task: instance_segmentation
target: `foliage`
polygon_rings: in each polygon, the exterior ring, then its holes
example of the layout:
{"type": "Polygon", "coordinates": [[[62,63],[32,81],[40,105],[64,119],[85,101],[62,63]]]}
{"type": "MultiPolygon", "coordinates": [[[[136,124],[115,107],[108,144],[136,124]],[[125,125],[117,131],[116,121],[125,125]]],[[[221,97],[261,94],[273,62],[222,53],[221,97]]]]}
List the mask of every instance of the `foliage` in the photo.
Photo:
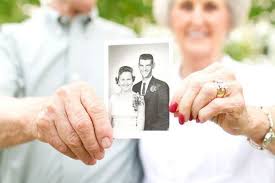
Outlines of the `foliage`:
{"type": "Polygon", "coordinates": [[[153,17],[151,12],[152,10],[152,0],[99,0],[98,2],[99,14],[103,17],[111,20],[128,26],[132,28],[137,32],[140,32],[143,24],[148,22],[152,22],[153,21],[153,17]]]}
{"type": "Polygon", "coordinates": [[[13,22],[19,22],[23,20],[28,17],[24,14],[22,6],[25,4],[33,4],[37,5],[39,4],[39,0],[0,0],[0,23],[13,22]]]}
{"type": "MultiPolygon", "coordinates": [[[[152,22],[153,18],[151,13],[152,7],[152,0],[98,0],[99,15],[110,20],[123,24],[132,28],[137,32],[139,32],[142,26],[141,25],[147,22],[152,22]]],[[[0,0],[0,23],[15,22],[19,22],[23,20],[28,17],[24,13],[24,5],[29,4],[35,5],[39,5],[39,0],[0,0]]]]}
{"type": "MultiPolygon", "coordinates": [[[[139,32],[143,24],[147,22],[153,22],[152,11],[152,0],[98,0],[98,4],[99,12],[100,16],[111,20],[128,26],[139,32]]],[[[13,22],[19,22],[28,17],[23,13],[24,5],[29,4],[39,5],[39,0],[0,0],[0,23],[13,22]]],[[[250,14],[251,20],[257,20],[262,18],[266,18],[275,24],[275,0],[253,0],[253,5],[252,10],[250,14]]]]}
{"type": "Polygon", "coordinates": [[[272,22],[270,23],[275,24],[275,0],[253,0],[253,5],[251,9],[250,17],[251,19],[256,21],[258,20],[265,19],[267,21],[272,22]]]}
{"type": "MultiPolygon", "coordinates": [[[[141,32],[143,25],[154,22],[152,14],[152,0],[98,0],[98,5],[99,15],[105,18],[127,26],[133,29],[138,33],[141,32]]],[[[271,44],[267,44],[263,43],[261,48],[253,46],[258,43],[262,39],[255,40],[253,34],[250,38],[244,39],[234,40],[228,43],[225,48],[225,52],[227,53],[237,60],[241,60],[256,54],[260,54],[264,53],[271,50],[275,50],[275,45],[271,44]],[[262,53],[261,50],[265,50],[262,53]]],[[[0,23],[15,22],[19,22],[27,18],[25,5],[30,4],[35,5],[39,5],[39,0],[0,0],[0,23]]],[[[250,19],[255,22],[258,22],[259,20],[263,20],[270,23],[275,24],[275,0],[253,0],[253,5],[250,14],[250,19]]],[[[243,31],[245,35],[251,31],[243,31]]],[[[271,32],[267,32],[268,35],[271,32]]]]}

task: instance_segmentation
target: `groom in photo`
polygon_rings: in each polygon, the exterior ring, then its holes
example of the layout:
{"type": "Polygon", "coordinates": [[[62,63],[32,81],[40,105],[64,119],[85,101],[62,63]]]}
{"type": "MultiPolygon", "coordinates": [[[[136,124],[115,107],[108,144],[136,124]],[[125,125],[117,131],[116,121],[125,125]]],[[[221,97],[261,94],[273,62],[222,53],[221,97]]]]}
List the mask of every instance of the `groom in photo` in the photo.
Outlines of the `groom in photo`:
{"type": "Polygon", "coordinates": [[[140,94],[140,95],[144,96],[145,104],[145,130],[168,130],[169,126],[169,113],[168,109],[169,103],[169,86],[164,82],[153,77],[152,73],[155,66],[154,57],[150,54],[142,54],[139,58],[139,69],[142,76],[142,80],[133,86],[133,91],[140,94]]]}

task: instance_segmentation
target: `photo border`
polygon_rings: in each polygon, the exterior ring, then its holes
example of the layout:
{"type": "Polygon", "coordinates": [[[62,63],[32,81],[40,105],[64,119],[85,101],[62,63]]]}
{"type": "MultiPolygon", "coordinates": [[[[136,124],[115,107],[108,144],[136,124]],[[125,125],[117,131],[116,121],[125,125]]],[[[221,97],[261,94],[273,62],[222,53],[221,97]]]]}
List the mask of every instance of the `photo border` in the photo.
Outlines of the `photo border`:
{"type": "MultiPolygon", "coordinates": [[[[168,63],[170,66],[172,63],[173,57],[172,44],[172,40],[167,38],[162,39],[156,38],[129,38],[127,39],[109,40],[104,43],[104,95],[104,103],[108,110],[108,114],[110,115],[109,107],[109,47],[112,46],[134,45],[155,44],[167,43],[168,45],[168,54],[169,58],[168,63]]],[[[143,131],[135,133],[133,132],[125,132],[118,134],[113,134],[114,139],[138,139],[150,136],[161,135],[167,135],[169,131],[169,129],[165,131],[143,131]]],[[[171,116],[169,113],[169,123],[171,123],[171,116]]],[[[168,76],[168,84],[171,84],[170,79],[168,76]]],[[[169,92],[171,92],[171,89],[169,85],[169,92]]]]}

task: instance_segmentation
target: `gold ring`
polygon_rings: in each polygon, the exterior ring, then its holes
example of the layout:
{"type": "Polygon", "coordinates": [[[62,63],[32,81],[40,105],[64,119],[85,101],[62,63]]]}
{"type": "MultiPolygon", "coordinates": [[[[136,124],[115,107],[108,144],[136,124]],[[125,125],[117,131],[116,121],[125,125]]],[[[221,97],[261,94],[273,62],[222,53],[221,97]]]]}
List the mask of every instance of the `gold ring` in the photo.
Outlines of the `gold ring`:
{"type": "Polygon", "coordinates": [[[212,81],[216,84],[217,88],[217,91],[216,98],[224,98],[227,93],[227,87],[224,83],[223,81],[215,80],[216,81],[212,81]]]}

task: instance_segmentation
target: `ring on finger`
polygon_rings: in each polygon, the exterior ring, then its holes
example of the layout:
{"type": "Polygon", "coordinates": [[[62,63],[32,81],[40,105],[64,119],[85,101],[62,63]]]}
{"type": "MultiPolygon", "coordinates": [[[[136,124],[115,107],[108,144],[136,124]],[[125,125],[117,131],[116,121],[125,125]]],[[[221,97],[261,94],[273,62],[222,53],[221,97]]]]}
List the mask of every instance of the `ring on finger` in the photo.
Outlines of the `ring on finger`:
{"type": "Polygon", "coordinates": [[[219,80],[215,80],[213,81],[216,85],[217,91],[216,98],[224,98],[226,96],[228,87],[223,81],[219,80]]]}

